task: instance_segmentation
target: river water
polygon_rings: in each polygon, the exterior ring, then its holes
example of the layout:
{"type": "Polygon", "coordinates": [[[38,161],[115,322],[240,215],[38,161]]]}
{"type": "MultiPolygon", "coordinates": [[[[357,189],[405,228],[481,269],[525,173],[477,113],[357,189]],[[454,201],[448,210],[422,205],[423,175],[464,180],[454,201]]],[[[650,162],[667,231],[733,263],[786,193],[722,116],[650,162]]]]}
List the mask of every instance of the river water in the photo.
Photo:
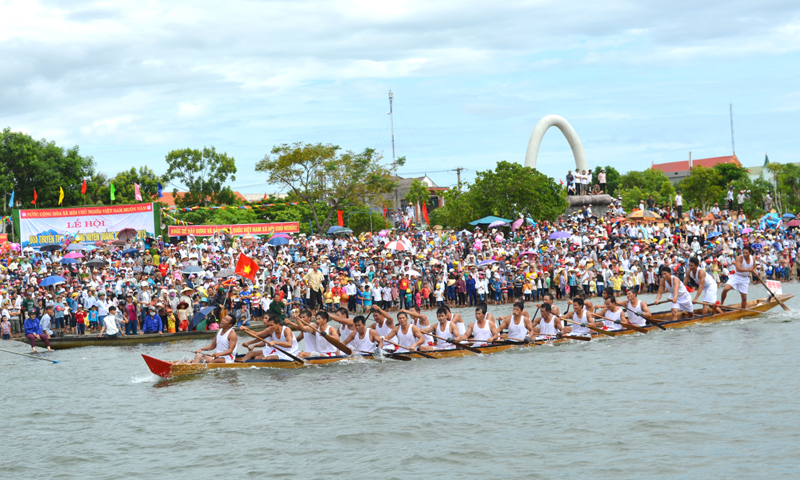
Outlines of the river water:
{"type": "MultiPolygon", "coordinates": [[[[204,341],[119,348],[83,348],[45,354],[63,363],[52,364],[0,352],[1,416],[0,477],[12,479],[38,476],[47,478],[136,479],[290,478],[294,479],[551,478],[800,478],[800,376],[797,372],[800,302],[797,296],[788,303],[793,313],[776,308],[763,317],[624,337],[456,359],[373,362],[360,361],[298,370],[273,371],[252,369],[210,373],[169,381],[150,374],[140,353],[166,359],[186,357],[204,341]]],[[[4,340],[1,347],[27,353],[26,346],[4,340]]],[[[784,284],[784,293],[800,294],[797,284],[784,284]]],[[[510,305],[489,308],[496,315],[510,312],[510,305]]],[[[763,296],[764,288],[752,286],[751,297],[763,296]]],[[[471,310],[460,311],[468,323],[475,319],[471,310]]]]}

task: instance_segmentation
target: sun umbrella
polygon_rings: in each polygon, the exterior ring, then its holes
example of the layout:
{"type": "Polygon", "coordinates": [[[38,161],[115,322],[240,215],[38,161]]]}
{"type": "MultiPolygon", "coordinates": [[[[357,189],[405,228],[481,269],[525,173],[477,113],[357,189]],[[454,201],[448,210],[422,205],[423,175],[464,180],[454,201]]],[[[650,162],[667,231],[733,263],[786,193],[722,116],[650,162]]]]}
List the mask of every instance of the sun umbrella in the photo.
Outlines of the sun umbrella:
{"type": "Polygon", "coordinates": [[[381,237],[386,237],[388,233],[388,231],[386,230],[381,230],[378,235],[381,237]]]}
{"type": "Polygon", "coordinates": [[[497,220],[498,221],[494,221],[488,225],[488,228],[494,228],[498,227],[507,226],[508,224],[508,222],[497,220]]]}
{"type": "Polygon", "coordinates": [[[289,244],[289,240],[283,237],[271,237],[266,243],[273,246],[277,246],[289,244]]]}
{"type": "Polygon", "coordinates": [[[291,239],[291,237],[289,234],[283,233],[275,233],[271,238],[279,237],[282,238],[291,239]]]}
{"type": "Polygon", "coordinates": [[[64,258],[74,259],[83,258],[84,256],[82,253],[75,251],[68,253],[64,258]]]}
{"type": "Polygon", "coordinates": [[[661,219],[661,216],[653,212],[646,210],[638,210],[628,215],[627,219],[631,219],[654,220],[661,219]]]}
{"type": "Polygon", "coordinates": [[[353,232],[354,231],[348,228],[341,228],[332,233],[336,234],[334,235],[345,234],[352,234],[353,232]]]}
{"type": "Polygon", "coordinates": [[[557,231],[553,233],[547,238],[551,239],[560,239],[567,238],[571,236],[570,232],[564,231],[557,231]]]}
{"type": "Polygon", "coordinates": [[[41,251],[48,251],[50,252],[59,250],[63,249],[61,244],[47,244],[39,247],[40,252],[41,251]]]}
{"type": "Polygon", "coordinates": [[[225,278],[233,276],[235,274],[235,270],[231,268],[225,268],[221,270],[220,270],[217,275],[218,278],[225,278]]]}
{"type": "Polygon", "coordinates": [[[107,265],[105,261],[97,260],[91,260],[87,262],[86,261],[85,265],[91,268],[99,268],[106,267],[107,265]]]}
{"type": "Polygon", "coordinates": [[[496,263],[497,263],[497,261],[493,259],[488,259],[490,260],[484,260],[478,263],[478,266],[483,266],[490,265],[496,263]]]}
{"type": "Polygon", "coordinates": [[[722,234],[719,232],[710,232],[712,233],[708,234],[706,238],[707,240],[712,239],[722,234]]]}
{"type": "Polygon", "coordinates": [[[196,313],[194,315],[191,321],[190,325],[189,330],[193,329],[200,323],[210,314],[214,311],[216,307],[205,307],[201,309],[196,313]]]}
{"type": "Polygon", "coordinates": [[[63,265],[79,263],[79,260],[78,260],[74,258],[69,258],[65,257],[60,260],[60,263],[65,264],[63,265]]]}
{"type": "Polygon", "coordinates": [[[125,228],[120,231],[117,236],[117,240],[121,240],[124,242],[131,240],[137,237],[138,233],[135,229],[131,228],[125,228]]]}
{"type": "Polygon", "coordinates": [[[467,230],[463,230],[460,232],[459,233],[463,235],[468,235],[472,236],[473,234],[467,230]]]}
{"type": "Polygon", "coordinates": [[[792,220],[787,223],[786,226],[790,228],[799,227],[800,225],[800,219],[794,219],[796,220],[792,220]]]}
{"type": "Polygon", "coordinates": [[[782,217],[784,219],[793,219],[797,217],[794,214],[790,213],[784,213],[782,217]]]}
{"type": "Polygon", "coordinates": [[[525,220],[524,218],[520,218],[514,222],[511,227],[513,231],[520,227],[525,220]]]}
{"type": "Polygon", "coordinates": [[[121,252],[123,256],[126,255],[138,255],[139,251],[138,250],[134,248],[129,248],[131,249],[124,250],[121,252]]]}
{"type": "Polygon", "coordinates": [[[742,229],[740,233],[743,234],[747,234],[753,232],[753,229],[749,227],[742,229]]]}
{"type": "Polygon", "coordinates": [[[87,249],[87,246],[79,243],[73,243],[68,246],[66,250],[71,251],[78,251],[82,250],[87,249]]]}
{"type": "Polygon", "coordinates": [[[412,269],[405,272],[404,273],[409,275],[410,276],[418,276],[422,275],[417,271],[412,269]]]}
{"type": "Polygon", "coordinates": [[[528,217],[529,218],[526,218],[527,223],[533,226],[537,225],[537,221],[536,223],[532,218],[528,217]]]}
{"type": "Polygon", "coordinates": [[[66,281],[64,277],[58,276],[51,276],[44,278],[41,282],[39,286],[44,287],[46,287],[63,283],[66,281]]]}
{"type": "Polygon", "coordinates": [[[532,257],[536,255],[537,253],[533,251],[524,251],[519,254],[520,257],[525,257],[527,256],[532,257]]]}
{"type": "Polygon", "coordinates": [[[332,234],[339,230],[343,228],[344,227],[336,226],[330,226],[326,233],[328,234],[332,234]]]}
{"type": "Polygon", "coordinates": [[[407,251],[408,249],[406,245],[399,241],[393,241],[386,244],[384,248],[397,251],[407,251]]]}
{"type": "Polygon", "coordinates": [[[181,273],[188,275],[191,274],[204,272],[204,269],[198,266],[191,266],[191,265],[181,270],[181,273]]]}
{"type": "Polygon", "coordinates": [[[471,222],[470,221],[470,225],[476,226],[481,225],[489,225],[497,221],[501,221],[505,223],[510,223],[511,220],[498,217],[494,216],[488,216],[471,222]]]}

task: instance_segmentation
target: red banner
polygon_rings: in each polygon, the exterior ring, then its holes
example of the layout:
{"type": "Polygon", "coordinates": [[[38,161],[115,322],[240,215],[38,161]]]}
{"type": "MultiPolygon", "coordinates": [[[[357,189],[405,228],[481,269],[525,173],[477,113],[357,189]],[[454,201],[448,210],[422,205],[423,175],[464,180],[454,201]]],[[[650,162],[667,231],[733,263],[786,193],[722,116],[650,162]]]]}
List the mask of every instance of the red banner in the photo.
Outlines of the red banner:
{"type": "Polygon", "coordinates": [[[153,212],[153,203],[145,203],[143,204],[137,204],[113,206],[61,208],[55,209],[38,209],[20,210],[19,214],[21,219],[52,218],[82,216],[94,216],[118,214],[126,214],[148,212],[153,212]]]}
{"type": "Polygon", "coordinates": [[[295,233],[299,232],[299,222],[284,222],[282,223],[248,224],[236,225],[172,225],[168,227],[169,236],[184,236],[193,235],[197,237],[213,236],[213,234],[228,229],[232,235],[237,236],[249,234],[256,235],[270,235],[274,233],[295,233]]]}
{"type": "Polygon", "coordinates": [[[8,241],[8,235],[6,234],[0,234],[0,243],[3,243],[8,241]]]}
{"type": "Polygon", "coordinates": [[[343,211],[339,210],[337,210],[338,224],[338,226],[343,227],[343,211]]]}

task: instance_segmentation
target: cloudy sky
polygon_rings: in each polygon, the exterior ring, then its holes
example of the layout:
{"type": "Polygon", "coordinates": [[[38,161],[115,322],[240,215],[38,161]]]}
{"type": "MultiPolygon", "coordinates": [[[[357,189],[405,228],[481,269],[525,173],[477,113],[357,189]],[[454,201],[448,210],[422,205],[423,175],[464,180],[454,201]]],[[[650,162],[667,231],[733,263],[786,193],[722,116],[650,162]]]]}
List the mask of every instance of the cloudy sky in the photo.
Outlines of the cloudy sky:
{"type": "MultiPolygon", "coordinates": [[[[800,162],[796,142],[800,111],[800,2],[785,0],[707,2],[682,0],[532,1],[496,2],[393,0],[314,1],[162,1],[0,0],[0,126],[73,146],[94,157],[100,170],[112,175],[131,166],[147,165],[163,173],[165,154],[173,149],[211,145],[235,157],[239,171],[234,187],[244,193],[272,192],[253,167],[274,145],[299,141],[332,143],[353,151],[373,147],[392,157],[387,93],[394,91],[396,153],[409,159],[401,175],[429,174],[442,187],[456,183],[454,167],[465,167],[465,179],[501,160],[523,162],[530,131],[547,114],[561,114],[574,126],[584,145],[590,166],[610,164],[623,171],[647,168],[653,163],[715,156],[731,154],[729,103],[733,103],[737,155],[746,166],[761,165],[766,152],[774,162],[800,162]]],[[[543,141],[538,169],[558,178],[575,165],[566,141],[556,128],[550,130],[543,141]]]]}

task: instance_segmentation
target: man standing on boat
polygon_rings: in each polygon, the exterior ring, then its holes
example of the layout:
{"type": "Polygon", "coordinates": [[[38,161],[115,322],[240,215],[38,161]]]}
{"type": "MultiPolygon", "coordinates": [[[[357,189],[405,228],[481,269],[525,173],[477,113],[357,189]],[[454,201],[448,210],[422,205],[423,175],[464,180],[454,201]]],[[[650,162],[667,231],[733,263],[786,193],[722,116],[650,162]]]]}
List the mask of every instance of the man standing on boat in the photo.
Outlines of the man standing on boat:
{"type": "MultiPolygon", "coordinates": [[[[689,273],[688,277],[692,279],[698,286],[697,292],[693,303],[699,303],[702,292],[706,292],[702,300],[703,304],[703,315],[707,315],[709,310],[709,304],[716,304],[717,300],[717,284],[711,275],[704,269],[700,267],[700,260],[696,257],[691,257],[689,261],[689,273]]],[[[714,312],[719,314],[723,313],[720,307],[715,305],[714,312]]]]}
{"type": "Polygon", "coordinates": [[[210,344],[197,350],[195,358],[191,363],[232,363],[235,361],[238,338],[237,334],[232,328],[235,322],[234,318],[230,315],[225,315],[221,323],[221,327],[216,336],[210,344]],[[208,351],[214,349],[214,354],[208,355],[201,354],[204,351],[208,351]]]}
{"type": "Polygon", "coordinates": [[[691,296],[682,281],[677,276],[672,274],[670,267],[663,265],[659,270],[660,281],[659,288],[655,302],[657,305],[659,302],[663,293],[669,292],[671,305],[672,321],[678,320],[678,316],[681,311],[687,313],[688,318],[692,318],[694,314],[694,309],[691,296]]]}
{"type": "Polygon", "coordinates": [[[750,280],[750,274],[756,274],[756,263],[752,255],[753,252],[751,246],[745,246],[742,250],[742,255],[735,258],[735,272],[730,276],[723,290],[721,297],[720,304],[724,305],[728,291],[735,289],[741,294],[741,309],[747,308],[747,297],[750,280]]]}

